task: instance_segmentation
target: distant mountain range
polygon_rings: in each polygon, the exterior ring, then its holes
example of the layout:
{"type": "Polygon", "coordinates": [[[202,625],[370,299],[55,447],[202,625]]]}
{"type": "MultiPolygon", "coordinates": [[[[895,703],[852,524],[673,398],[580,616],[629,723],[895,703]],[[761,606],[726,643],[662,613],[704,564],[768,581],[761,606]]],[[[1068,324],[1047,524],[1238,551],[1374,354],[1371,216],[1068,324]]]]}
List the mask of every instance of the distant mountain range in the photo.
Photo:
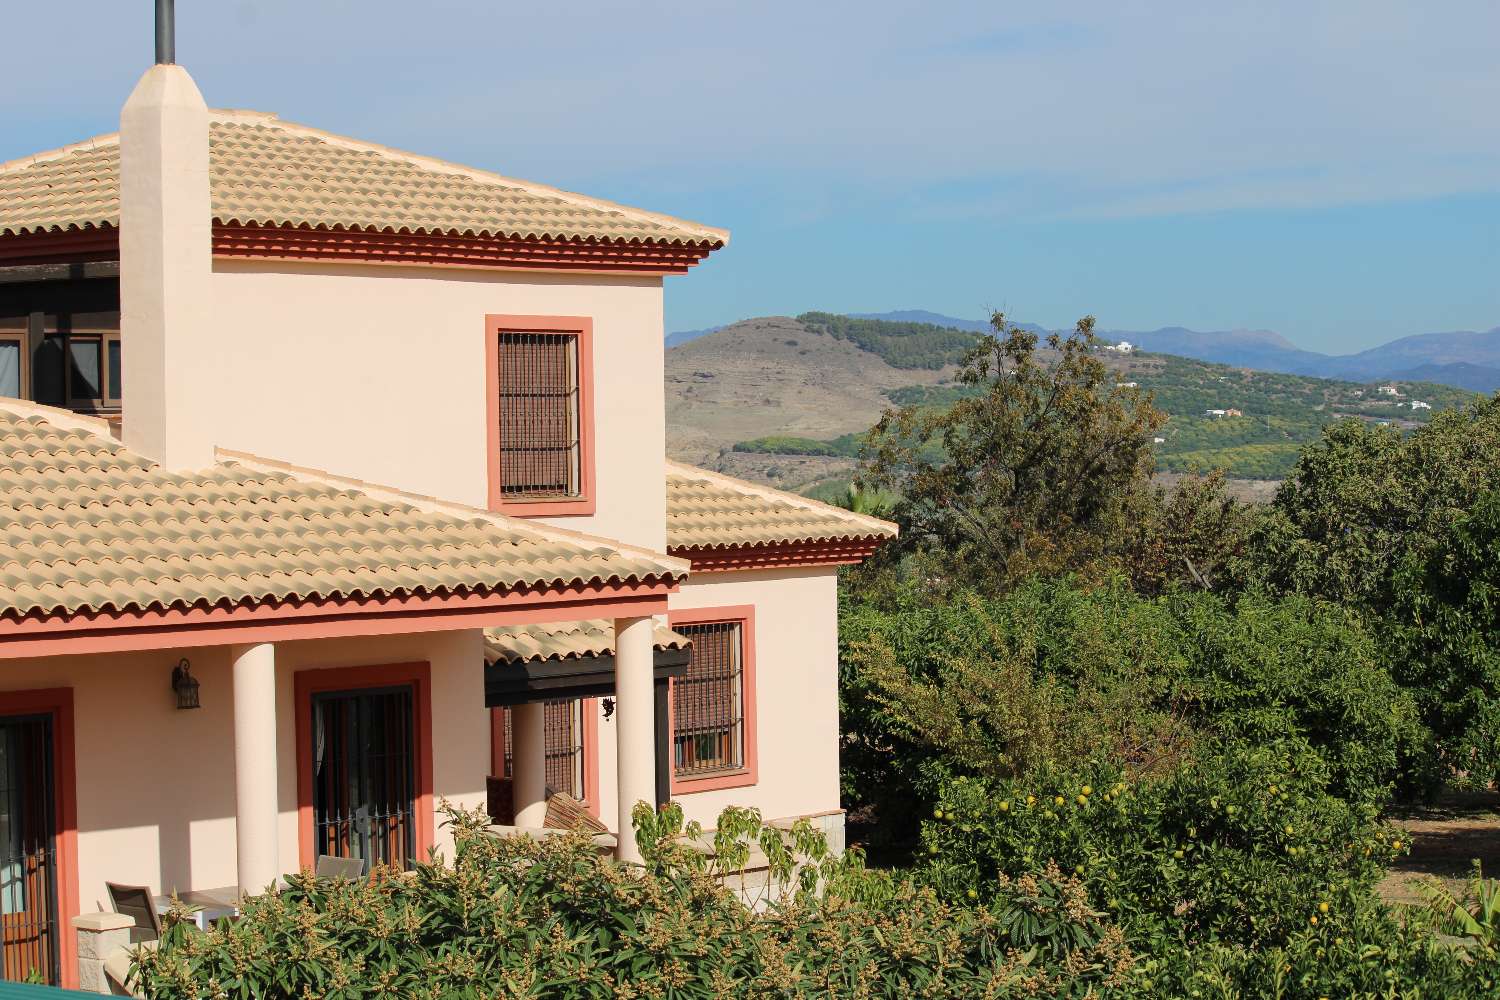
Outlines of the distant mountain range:
{"type": "MultiPolygon", "coordinates": [[[[1196,331],[1180,327],[1167,327],[1150,331],[1099,330],[1099,337],[1112,342],[1127,341],[1143,350],[1264,371],[1366,382],[1378,380],[1427,381],[1485,393],[1500,391],[1500,326],[1484,332],[1462,331],[1411,335],[1353,355],[1331,355],[1303,350],[1272,330],[1196,331]]],[[[922,323],[971,331],[989,330],[988,321],[956,318],[924,310],[848,314],[857,318],[922,323]]],[[[673,333],[666,338],[670,348],[723,328],[673,333]]],[[[1038,325],[1022,323],[1023,328],[1040,333],[1049,332],[1038,325]]]]}
{"type": "Polygon", "coordinates": [[[725,327],[718,326],[701,329],[675,332],[668,334],[665,339],[665,347],[669,349],[716,332],[725,327]]]}

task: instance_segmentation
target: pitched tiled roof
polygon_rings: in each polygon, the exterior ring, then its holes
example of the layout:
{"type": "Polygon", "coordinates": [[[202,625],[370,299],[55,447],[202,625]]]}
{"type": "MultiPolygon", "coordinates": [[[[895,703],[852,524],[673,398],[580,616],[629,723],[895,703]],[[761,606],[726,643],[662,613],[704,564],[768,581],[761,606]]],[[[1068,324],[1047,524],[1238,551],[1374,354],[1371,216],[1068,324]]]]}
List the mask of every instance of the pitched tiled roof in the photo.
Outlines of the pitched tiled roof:
{"type": "MultiPolygon", "coordinates": [[[[223,224],[319,227],[520,239],[529,238],[722,246],[728,239],[725,231],[338,136],[251,112],[211,112],[211,194],[214,219],[223,224]]],[[[108,134],[62,149],[0,165],[0,235],[119,225],[119,136],[108,134]]]]}
{"type": "Polygon", "coordinates": [[[517,588],[674,580],[683,574],[682,563],[563,534],[493,515],[453,513],[382,499],[356,489],[230,463],[187,474],[168,472],[75,417],[23,403],[0,404],[0,615],[63,614],[88,610],[143,610],[319,598],[497,592],[517,588]]]}
{"type": "Polygon", "coordinates": [[[803,542],[838,542],[879,541],[896,536],[895,524],[797,496],[669,461],[667,472],[667,538],[669,551],[713,549],[779,545],[803,542]]]}
{"type": "MultiPolygon", "coordinates": [[[[521,663],[547,660],[582,659],[613,654],[613,622],[605,619],[575,622],[485,629],[485,662],[521,663]]],[[[655,650],[686,650],[692,641],[657,621],[652,632],[655,650]]]]}

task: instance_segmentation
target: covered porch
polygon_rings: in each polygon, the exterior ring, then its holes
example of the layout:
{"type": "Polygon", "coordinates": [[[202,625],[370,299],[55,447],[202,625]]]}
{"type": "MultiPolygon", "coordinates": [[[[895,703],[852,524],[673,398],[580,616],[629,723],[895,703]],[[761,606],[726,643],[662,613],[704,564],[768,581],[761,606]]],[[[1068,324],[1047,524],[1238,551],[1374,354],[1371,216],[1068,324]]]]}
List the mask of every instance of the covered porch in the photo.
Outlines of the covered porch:
{"type": "MultiPolygon", "coordinates": [[[[666,555],[241,454],[221,453],[218,465],[191,473],[174,473],[120,445],[106,423],[7,400],[0,404],[0,517],[12,526],[0,599],[0,727],[33,796],[7,797],[7,827],[22,833],[23,884],[7,897],[0,980],[38,973],[55,983],[78,984],[82,970],[72,924],[79,914],[111,909],[107,882],[143,887],[153,895],[231,888],[254,894],[326,854],[405,864],[447,844],[437,811],[444,798],[466,809],[482,808],[492,760],[483,630],[601,620],[610,637],[615,729],[626,752],[613,764],[620,795],[613,826],[636,800],[655,801],[653,629],[689,565],[666,555]]],[[[634,856],[634,838],[622,838],[620,856],[634,856]]]]}
{"type": "Polygon", "coordinates": [[[588,825],[587,817],[571,815],[562,802],[575,802],[622,840],[629,839],[629,811],[637,800],[663,805],[671,798],[672,739],[668,701],[670,680],[686,674],[692,641],[659,621],[651,622],[650,712],[650,742],[642,740],[639,721],[625,716],[629,695],[622,702],[616,629],[606,619],[570,623],[486,629],[484,640],[485,706],[491,710],[493,763],[488,792],[489,812],[497,824],[523,829],[588,825]],[[603,783],[598,772],[601,725],[616,728],[615,755],[618,774],[652,769],[652,796],[617,794],[613,827],[602,815],[603,783]],[[557,797],[549,816],[548,802],[557,797]]]}

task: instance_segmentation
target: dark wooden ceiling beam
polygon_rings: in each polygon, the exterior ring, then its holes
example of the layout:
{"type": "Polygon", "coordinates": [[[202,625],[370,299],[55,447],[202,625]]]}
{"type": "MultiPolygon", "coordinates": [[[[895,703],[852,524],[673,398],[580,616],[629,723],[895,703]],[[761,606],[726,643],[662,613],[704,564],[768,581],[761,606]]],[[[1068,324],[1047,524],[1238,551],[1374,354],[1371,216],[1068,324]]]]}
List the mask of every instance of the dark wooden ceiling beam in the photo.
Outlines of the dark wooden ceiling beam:
{"type": "Polygon", "coordinates": [[[6,284],[100,278],[119,278],[119,262],[113,260],[83,262],[35,264],[0,266],[0,284],[6,284]]]}

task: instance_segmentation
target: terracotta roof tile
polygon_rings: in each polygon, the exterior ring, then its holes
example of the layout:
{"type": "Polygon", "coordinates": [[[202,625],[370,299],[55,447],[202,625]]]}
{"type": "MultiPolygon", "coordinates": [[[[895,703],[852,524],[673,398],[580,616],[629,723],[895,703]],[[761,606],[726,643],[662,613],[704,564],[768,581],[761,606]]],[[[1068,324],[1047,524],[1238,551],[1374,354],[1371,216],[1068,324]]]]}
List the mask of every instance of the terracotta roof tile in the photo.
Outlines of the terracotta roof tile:
{"type": "MultiPolygon", "coordinates": [[[[214,218],[222,224],[299,226],[438,234],[720,246],[728,234],[717,229],[338,136],[249,112],[215,112],[210,132],[211,194],[214,218]]],[[[0,235],[119,225],[119,137],[109,134],[69,147],[0,165],[0,235]]]]}
{"type": "Polygon", "coordinates": [[[667,463],[667,535],[669,551],[726,548],[806,542],[881,540],[894,537],[898,531],[894,524],[808,499],[677,463],[667,463]]]}
{"type": "Polygon", "coordinates": [[[105,436],[26,404],[0,404],[0,615],[57,614],[91,610],[129,610],[315,598],[498,591],[515,588],[676,580],[682,576],[681,563],[580,539],[494,515],[459,515],[376,498],[359,490],[227,462],[189,474],[170,473],[105,436]]]}
{"type": "MultiPolygon", "coordinates": [[[[521,663],[557,659],[578,659],[613,655],[613,622],[603,619],[575,622],[485,629],[485,662],[521,663]]],[[[692,641],[657,621],[654,625],[653,639],[656,650],[686,650],[692,641]]]]}

